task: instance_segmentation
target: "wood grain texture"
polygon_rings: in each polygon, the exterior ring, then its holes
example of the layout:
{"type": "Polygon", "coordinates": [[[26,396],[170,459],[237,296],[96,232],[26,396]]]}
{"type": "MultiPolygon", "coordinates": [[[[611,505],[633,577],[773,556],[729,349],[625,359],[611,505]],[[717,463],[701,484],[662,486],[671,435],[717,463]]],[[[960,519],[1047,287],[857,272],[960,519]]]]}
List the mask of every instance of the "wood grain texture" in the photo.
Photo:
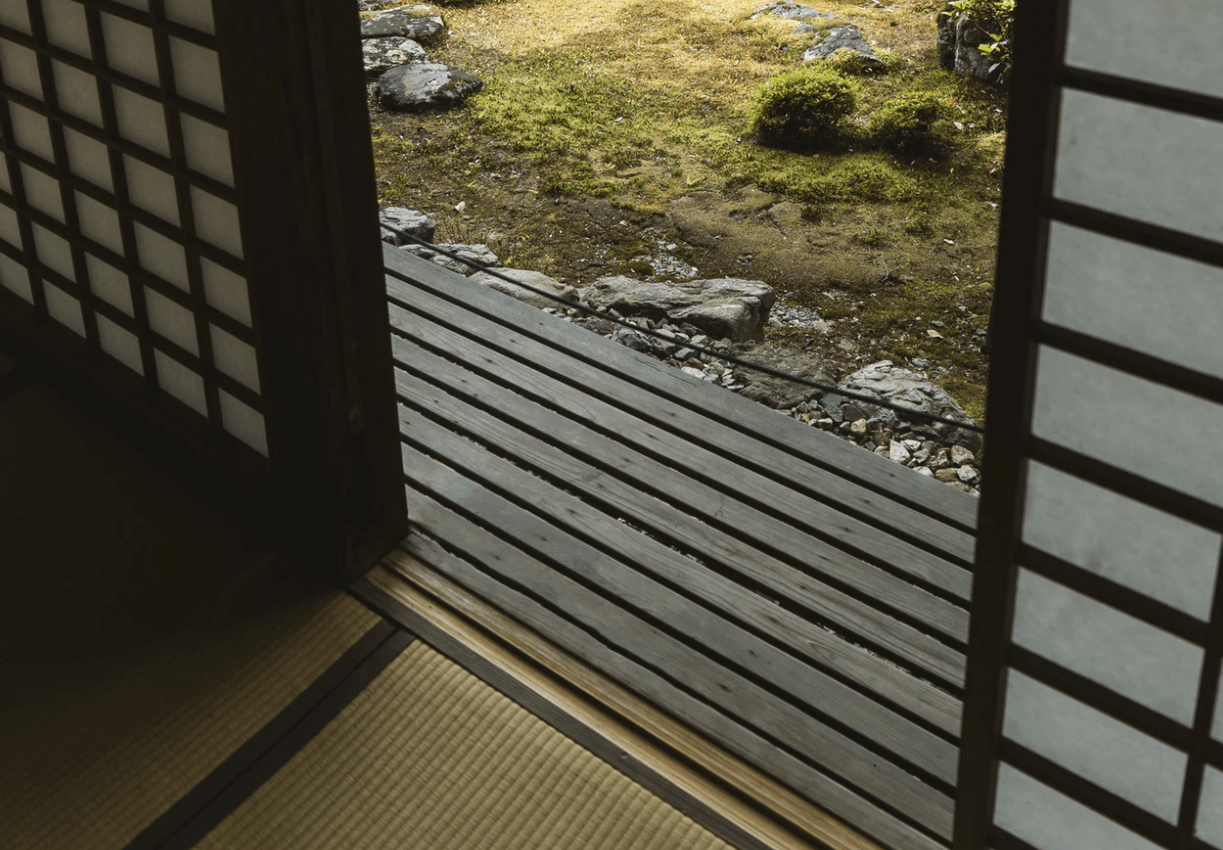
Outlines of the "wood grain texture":
{"type": "MultiPolygon", "coordinates": [[[[755,684],[717,664],[624,607],[647,608],[697,630],[701,642],[722,642],[723,635],[693,618],[691,603],[664,597],[641,576],[487,490],[483,486],[405,447],[405,475],[413,482],[408,491],[409,504],[422,527],[462,551],[496,576],[499,585],[519,588],[571,620],[598,640],[659,671],[681,688],[696,694],[738,719],[736,735],[751,727],[768,730],[768,737],[842,779],[944,838],[950,838],[951,798],[755,684]],[[453,507],[463,505],[505,536],[495,536],[457,515],[453,507]],[[617,598],[614,602],[591,589],[594,584],[617,598]]],[[[677,704],[673,685],[668,699],[660,703],[670,709],[677,704]]],[[[633,676],[626,682],[639,685],[633,676]]]]}
{"type": "Polygon", "coordinates": [[[607,369],[714,420],[736,432],[735,439],[756,441],[787,457],[797,472],[826,470],[845,483],[829,480],[823,485],[847,504],[857,501],[868,516],[882,505],[903,505],[969,536],[948,535],[944,541],[948,554],[971,561],[978,500],[956,490],[926,480],[828,434],[817,432],[774,414],[767,415],[757,403],[715,387],[693,382],[672,367],[621,346],[607,346],[587,330],[564,323],[510,298],[494,298],[476,285],[456,287],[455,275],[433,263],[384,244],[384,264],[389,271],[407,275],[415,282],[410,286],[392,276],[387,277],[387,293],[410,304],[413,294],[426,290],[514,328],[523,335],[546,342],[600,368],[607,369]]]}
{"type": "MultiPolygon", "coordinates": [[[[554,664],[563,664],[570,655],[621,686],[623,690],[607,692],[613,699],[631,693],[630,702],[617,701],[630,711],[634,702],[667,707],[664,715],[672,719],[667,732],[684,740],[704,736],[769,775],[787,791],[776,799],[783,802],[797,800],[813,803],[895,850],[937,850],[945,845],[898,818],[700,700],[679,689],[651,669],[636,662],[540,602],[484,572],[470,560],[471,552],[461,556],[450,551],[455,541],[436,542],[421,529],[404,540],[404,554],[428,565],[465,594],[492,603],[502,619],[518,623],[522,632],[548,636],[545,643],[536,645],[536,652],[545,652],[552,645],[568,655],[553,659],[554,664]]],[[[467,550],[477,550],[481,546],[500,557],[521,559],[523,555],[455,516],[456,525],[467,525],[467,550]]],[[[587,687],[595,691],[596,685],[587,682],[587,687]]]]}
{"type": "MultiPolygon", "coordinates": [[[[686,478],[724,492],[731,488],[735,499],[791,528],[777,542],[802,536],[806,546],[817,541],[826,544],[813,551],[830,553],[814,569],[870,593],[873,598],[893,601],[897,610],[915,617],[956,641],[966,639],[968,624],[964,608],[914,585],[915,579],[951,593],[966,592],[970,585],[970,573],[943,559],[761,475],[740,464],[739,445],[726,439],[718,452],[692,442],[689,422],[679,421],[664,429],[636,415],[651,403],[649,394],[631,387],[614,387],[615,377],[586,373],[586,385],[563,382],[546,373],[571,370],[580,375],[579,363],[569,362],[558,352],[537,351],[525,362],[507,363],[503,354],[491,345],[454,332],[429,319],[391,305],[391,325],[415,343],[459,360],[465,368],[497,381],[510,373],[512,384],[500,391],[525,397],[618,440],[685,474],[686,478]],[[611,395],[623,390],[619,403],[601,400],[591,395],[591,387],[606,381],[612,383],[611,395]],[[545,370],[540,361],[554,361],[545,370]]],[[[410,356],[396,358],[410,364],[410,356]]]]}
{"type": "MultiPolygon", "coordinates": [[[[720,592],[729,600],[723,610],[815,663],[841,675],[951,735],[959,735],[959,700],[821,627],[811,617],[774,603],[768,593],[784,602],[799,601],[841,630],[864,635],[881,632],[893,637],[884,638],[912,666],[908,657],[911,637],[926,638],[856,600],[809,578],[714,526],[702,522],[687,511],[653,498],[630,482],[626,482],[556,448],[557,437],[572,451],[574,444],[564,426],[568,421],[548,411],[532,412],[532,423],[553,437],[550,443],[525,433],[513,423],[500,420],[431,385],[399,371],[400,387],[431,416],[456,432],[484,442],[540,475],[553,476],[561,487],[602,508],[605,513],[624,518],[709,565],[721,566],[718,573],[708,569],[706,581],[726,586],[720,592]],[[743,586],[745,577],[758,589],[754,594],[743,586]]],[[[405,423],[405,435],[415,436],[415,426],[405,423]]],[[[430,362],[421,362],[422,353],[414,362],[427,368],[430,362]]]]}
{"type": "MultiPolygon", "coordinates": [[[[446,458],[446,463],[501,493],[530,492],[532,504],[570,535],[584,537],[587,545],[600,540],[605,550],[641,573],[641,580],[626,572],[624,584],[634,583],[633,593],[646,601],[645,608],[670,628],[697,641],[701,649],[717,656],[803,703],[846,729],[864,736],[914,766],[954,786],[954,767],[958,754],[956,747],[755,635],[728,619],[727,613],[752,602],[752,595],[666,546],[648,538],[558,489],[537,488],[535,478],[476,445],[406,410],[400,410],[405,431],[431,455],[446,458]],[[669,588],[676,587],[705,602],[709,608],[695,604],[669,588]]],[[[482,502],[465,502],[463,506],[484,517],[482,502]]]]}
{"type": "MultiPolygon", "coordinates": [[[[577,722],[561,729],[586,746],[594,743],[575,726],[585,728],[619,752],[615,761],[623,770],[626,756],[666,784],[656,792],[667,799],[677,790],[687,799],[672,802],[684,811],[689,800],[707,808],[761,844],[779,850],[882,850],[879,846],[851,828],[807,803],[757,770],[707,741],[584,663],[471,594],[401,549],[388,555],[381,566],[370,572],[353,591],[379,605],[396,602],[444,635],[486,661],[538,697],[577,722]],[[694,762],[724,780],[720,784],[690,765],[694,762]],[[741,790],[743,796],[728,791],[726,786],[741,790]]],[[[425,625],[417,625],[422,638],[432,644],[437,638],[425,625]]],[[[397,616],[398,608],[390,606],[388,616],[397,616]]]]}
{"type": "MultiPolygon", "coordinates": [[[[955,556],[928,550],[914,541],[928,543],[947,528],[899,504],[877,497],[850,513],[841,502],[828,500],[827,492],[841,479],[815,469],[802,469],[795,458],[769,450],[757,441],[728,433],[726,427],[701,412],[684,408],[660,396],[653,388],[634,385],[616,372],[597,370],[564,351],[530,339],[417,290],[411,311],[393,303],[390,307],[391,326],[413,339],[471,364],[493,357],[506,370],[509,357],[518,390],[527,394],[549,386],[552,395],[565,386],[564,403],[578,414],[597,415],[607,428],[634,434],[634,441],[669,456],[676,453],[714,481],[735,480],[742,495],[759,500],[766,509],[775,505],[778,493],[789,495],[788,515],[817,534],[905,575],[906,580],[928,584],[958,599],[967,599],[972,585],[967,563],[951,563],[971,551],[971,540],[966,537],[961,552],[955,556]],[[733,462],[726,455],[733,446],[733,462]],[[879,525],[882,510],[887,518],[879,525]]],[[[777,415],[756,404],[751,422],[777,415]]],[[[820,432],[807,426],[796,426],[803,430],[793,436],[796,442],[820,432]]],[[[609,347],[601,337],[587,333],[596,341],[609,347]]],[[[678,372],[692,386],[701,384],[678,372]]]]}

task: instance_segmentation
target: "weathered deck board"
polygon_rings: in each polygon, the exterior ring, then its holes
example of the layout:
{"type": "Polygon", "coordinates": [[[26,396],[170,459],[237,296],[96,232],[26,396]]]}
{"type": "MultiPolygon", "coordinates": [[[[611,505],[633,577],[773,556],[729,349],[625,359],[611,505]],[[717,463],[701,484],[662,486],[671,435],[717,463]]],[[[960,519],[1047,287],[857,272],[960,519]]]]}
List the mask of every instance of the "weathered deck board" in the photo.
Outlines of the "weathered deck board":
{"type": "MultiPolygon", "coordinates": [[[[906,649],[905,628],[855,599],[845,598],[834,589],[815,585],[787,565],[764,556],[741,541],[671,505],[648,496],[637,487],[569,455],[556,451],[552,445],[403,371],[396,370],[399,393],[456,432],[495,446],[518,463],[528,465],[539,474],[555,476],[561,485],[618,516],[632,516],[634,524],[678,546],[703,561],[735,565],[728,576],[711,570],[700,590],[727,586],[727,609],[741,621],[785,643],[789,649],[867,689],[947,733],[958,736],[960,725],[959,700],[834,635],[805,617],[747,590],[737,578],[745,575],[787,601],[799,600],[839,625],[845,620],[863,629],[896,634],[895,651],[902,658],[906,649]]],[[[527,415],[542,432],[573,446],[569,420],[540,408],[522,410],[514,404],[513,415],[527,415]]],[[[441,374],[434,357],[418,349],[409,351],[414,365],[441,374]]],[[[451,388],[462,381],[452,376],[451,388]]],[[[483,380],[471,374],[473,383],[483,380]]]]}
{"type": "MultiPolygon", "coordinates": [[[[931,542],[953,559],[971,566],[979,501],[958,491],[918,477],[901,467],[880,465],[874,457],[832,435],[815,432],[810,440],[795,442],[795,424],[779,416],[759,417],[760,405],[735,394],[696,382],[674,368],[621,346],[606,346],[598,336],[567,324],[513,299],[490,299],[476,289],[455,289],[451,273],[433,263],[384,245],[384,260],[388,270],[409,276],[414,283],[405,289],[394,275],[385,279],[391,297],[408,296],[410,305],[415,293],[426,291],[479,314],[515,328],[518,335],[560,347],[572,357],[617,374],[655,395],[671,400],[723,425],[749,442],[765,444],[775,450],[764,459],[768,468],[782,455],[805,462],[793,468],[790,483],[802,491],[821,492],[850,508],[857,507],[868,521],[882,507],[890,513],[902,506],[939,521],[913,527],[915,535],[924,542],[941,525],[960,531],[956,534],[941,532],[931,542]],[[831,471],[832,478],[819,474],[831,471]]],[[[729,436],[722,430],[713,432],[714,445],[720,445],[729,436]]],[[[903,522],[907,511],[898,511],[897,518],[903,522]]]]}
{"type": "MultiPolygon", "coordinates": [[[[520,391],[563,399],[567,409],[610,429],[634,434],[637,444],[662,456],[680,458],[691,468],[704,472],[708,481],[735,481],[737,493],[766,510],[782,506],[789,521],[800,524],[810,533],[905,575],[904,579],[930,585],[964,602],[972,588],[969,570],[848,513],[769,479],[745,463],[761,444],[735,439],[735,460],[721,456],[728,439],[724,429],[708,419],[632,385],[611,372],[594,372],[588,365],[568,357],[556,358],[556,349],[522,337],[502,333],[500,327],[468,311],[457,309],[417,292],[413,306],[420,314],[391,304],[391,325],[415,339],[452,353],[467,363],[489,362],[504,370],[500,360],[507,355],[520,361],[513,372],[520,391]],[[708,438],[704,446],[695,441],[704,431],[708,438]],[[621,407],[628,402],[631,414],[621,407]]],[[[929,520],[900,506],[903,520],[931,528],[929,520]]],[[[774,457],[768,462],[792,473],[793,458],[774,457]]],[[[795,436],[837,438],[807,428],[795,436]]],[[[758,417],[766,410],[757,405],[754,412],[758,417]]],[[[596,340],[600,337],[575,327],[596,340]]],[[[690,385],[701,385],[684,375],[690,385]]]]}
{"type": "MultiPolygon", "coordinates": [[[[478,477],[488,492],[481,491],[482,499],[462,501],[462,505],[484,520],[490,516],[486,502],[515,493],[529,493],[535,511],[553,517],[566,535],[567,557],[563,565],[603,585],[625,604],[657,619],[660,625],[696,642],[748,674],[814,709],[844,728],[861,734],[918,768],[953,786],[958,750],[953,744],[920,728],[880,704],[788,654],[731,621],[721,612],[733,609],[753,597],[680,554],[562,491],[537,489],[530,474],[496,457],[485,449],[401,407],[401,421],[407,440],[469,477],[478,477]],[[667,585],[676,586],[708,601],[713,610],[693,604],[667,585]],[[608,572],[596,578],[594,570],[582,570],[579,554],[608,572]]],[[[405,460],[405,471],[420,458],[405,460]]],[[[419,477],[412,479],[424,486],[427,478],[419,477]]]]}
{"type": "MultiPolygon", "coordinates": [[[[594,662],[648,700],[662,706],[737,753],[762,765],[804,796],[897,848],[919,847],[934,848],[941,846],[864,796],[856,793],[775,741],[793,730],[788,722],[766,737],[687,691],[700,683],[683,665],[673,665],[674,670],[656,671],[656,662],[665,660],[662,650],[679,650],[682,644],[665,642],[659,633],[596,594],[585,591],[573,581],[558,577],[546,564],[458,514],[423,491],[408,487],[407,493],[423,527],[442,534],[441,545],[462,557],[425,558],[431,564],[443,563],[447,575],[543,633],[553,636],[560,645],[594,662]],[[625,647],[607,636],[622,633],[652,664],[633,659],[625,647]],[[678,673],[682,688],[670,677],[678,673]],[[500,573],[486,573],[496,567],[500,573]]],[[[950,836],[952,800],[927,787],[924,794],[911,786],[898,795],[893,787],[884,789],[891,808],[916,807],[936,835],[950,836]]],[[[869,775],[872,764],[861,764],[857,771],[869,775]]],[[[418,554],[411,544],[408,551],[418,554]]]]}
{"type": "MultiPolygon", "coordinates": [[[[515,393],[546,404],[601,431],[632,436],[632,446],[684,472],[689,479],[717,488],[733,481],[733,496],[759,514],[773,516],[777,547],[788,547],[790,556],[800,558],[808,551],[807,564],[812,570],[855,587],[958,642],[967,642],[967,611],[912,584],[915,577],[946,588],[958,588],[967,572],[929,553],[815,500],[793,493],[725,456],[695,444],[687,438],[687,422],[678,423],[675,431],[665,430],[635,415],[649,401],[646,393],[638,391],[624,397],[632,413],[545,374],[544,370],[521,362],[506,364],[495,348],[448,329],[430,319],[392,304],[390,308],[391,325],[418,343],[460,359],[470,369],[494,375],[511,369],[515,393]],[[878,565],[890,564],[907,574],[909,580],[878,565]]],[[[546,351],[531,349],[533,363],[547,359],[546,351]]],[[[582,365],[554,366],[557,371],[582,365]]],[[[605,376],[590,377],[601,384],[605,376]]]]}
{"type": "Polygon", "coordinates": [[[387,268],[407,276],[387,279],[405,472],[416,534],[403,544],[413,555],[678,719],[894,850],[944,847],[950,834],[959,724],[976,501],[824,434],[390,247],[387,268]]]}

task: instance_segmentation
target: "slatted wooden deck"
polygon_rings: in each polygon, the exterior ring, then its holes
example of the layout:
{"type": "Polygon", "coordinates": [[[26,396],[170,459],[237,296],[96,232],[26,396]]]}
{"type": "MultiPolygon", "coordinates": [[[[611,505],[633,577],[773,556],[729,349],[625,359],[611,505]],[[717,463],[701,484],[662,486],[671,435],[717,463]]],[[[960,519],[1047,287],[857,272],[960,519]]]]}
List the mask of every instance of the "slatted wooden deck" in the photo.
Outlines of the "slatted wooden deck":
{"type": "Polygon", "coordinates": [[[904,850],[947,847],[951,831],[977,500],[892,463],[387,245],[385,258],[408,503],[413,527],[402,554],[464,588],[883,846],[904,850]]]}

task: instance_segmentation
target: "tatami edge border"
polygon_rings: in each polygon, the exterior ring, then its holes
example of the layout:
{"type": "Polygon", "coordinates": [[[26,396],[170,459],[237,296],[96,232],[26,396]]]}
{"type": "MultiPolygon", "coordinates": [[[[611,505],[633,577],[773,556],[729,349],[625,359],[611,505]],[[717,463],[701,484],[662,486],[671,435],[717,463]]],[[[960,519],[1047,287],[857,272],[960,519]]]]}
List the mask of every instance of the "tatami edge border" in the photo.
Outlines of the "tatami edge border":
{"type": "Polygon", "coordinates": [[[679,788],[664,776],[640,761],[592,728],[534,691],[516,678],[363,577],[348,586],[349,593],[377,613],[419,636],[421,640],[611,766],[738,850],[775,850],[771,846],[741,828],[703,801],[679,788]]]}
{"type": "Polygon", "coordinates": [[[274,718],[237,749],[207,777],[181,798],[131,842],[124,850],[184,850],[193,846],[235,810],[299,751],[366,688],[416,637],[384,620],[376,624],[274,718]]]}

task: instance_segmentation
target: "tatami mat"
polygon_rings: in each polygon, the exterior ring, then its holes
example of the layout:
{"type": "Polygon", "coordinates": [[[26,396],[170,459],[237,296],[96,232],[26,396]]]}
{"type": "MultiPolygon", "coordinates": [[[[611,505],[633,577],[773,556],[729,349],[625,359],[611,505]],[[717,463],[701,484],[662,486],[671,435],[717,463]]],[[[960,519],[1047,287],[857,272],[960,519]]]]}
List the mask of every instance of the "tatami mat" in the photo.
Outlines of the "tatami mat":
{"type": "Polygon", "coordinates": [[[371,848],[413,848],[444,850],[581,848],[585,850],[730,850],[730,846],[470,673],[418,640],[406,649],[373,683],[285,766],[197,846],[213,849],[308,850],[371,848]]]}
{"type": "Polygon", "coordinates": [[[183,631],[138,652],[83,661],[6,669],[6,691],[0,724],[0,842],[6,850],[108,849],[124,847],[282,710],[379,621],[377,616],[341,591],[326,591],[285,603],[256,606],[209,630],[203,627],[183,631]]]}

